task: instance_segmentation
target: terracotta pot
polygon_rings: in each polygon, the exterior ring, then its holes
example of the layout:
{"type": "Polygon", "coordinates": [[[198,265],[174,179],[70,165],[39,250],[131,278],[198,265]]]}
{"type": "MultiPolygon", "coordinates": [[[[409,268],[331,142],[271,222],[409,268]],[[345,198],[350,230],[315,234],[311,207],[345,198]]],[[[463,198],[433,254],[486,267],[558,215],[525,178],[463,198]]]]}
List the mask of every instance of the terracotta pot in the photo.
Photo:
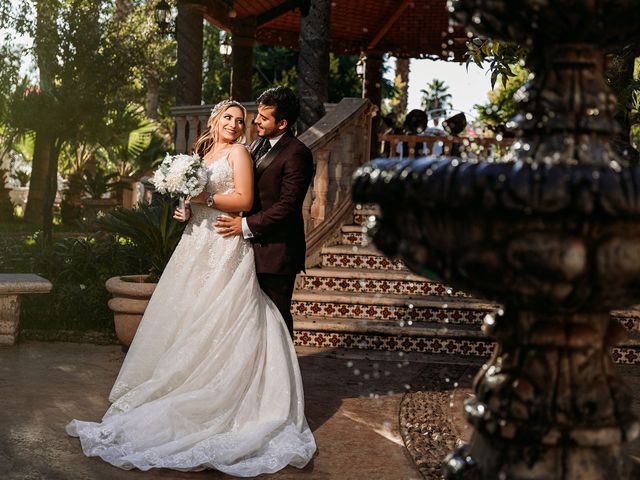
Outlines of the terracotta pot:
{"type": "Polygon", "coordinates": [[[107,302],[109,307],[114,313],[114,319],[116,334],[121,343],[127,347],[131,344],[148,303],[158,283],[145,283],[146,275],[128,275],[109,278],[106,282],[106,288],[114,297],[107,302]]]}
{"type": "Polygon", "coordinates": [[[81,200],[83,216],[89,224],[93,224],[99,216],[107,213],[112,210],[118,205],[118,201],[116,199],[108,198],[95,199],[89,198],[84,198],[81,200]]]}

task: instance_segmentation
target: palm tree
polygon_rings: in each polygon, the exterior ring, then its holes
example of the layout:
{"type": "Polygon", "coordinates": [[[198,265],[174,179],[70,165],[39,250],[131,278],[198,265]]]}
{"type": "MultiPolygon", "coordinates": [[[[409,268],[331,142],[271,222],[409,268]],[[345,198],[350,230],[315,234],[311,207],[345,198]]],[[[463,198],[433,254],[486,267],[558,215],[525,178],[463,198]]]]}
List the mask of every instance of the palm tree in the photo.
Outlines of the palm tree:
{"type": "MultiPolygon", "coordinates": [[[[434,79],[427,86],[427,88],[421,90],[422,96],[422,106],[425,111],[428,112],[432,110],[452,108],[451,96],[448,92],[449,88],[442,80],[434,79]]],[[[432,116],[435,125],[438,126],[439,118],[442,117],[442,112],[435,112],[432,116]]]]}

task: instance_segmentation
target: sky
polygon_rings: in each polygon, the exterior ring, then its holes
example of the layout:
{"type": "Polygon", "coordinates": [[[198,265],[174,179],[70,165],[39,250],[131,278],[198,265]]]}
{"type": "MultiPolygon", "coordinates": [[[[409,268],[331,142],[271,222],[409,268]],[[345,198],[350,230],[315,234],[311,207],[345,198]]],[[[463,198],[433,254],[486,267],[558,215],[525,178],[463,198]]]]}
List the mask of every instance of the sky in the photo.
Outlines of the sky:
{"type": "MultiPolygon", "coordinates": [[[[441,60],[412,59],[410,63],[409,88],[408,109],[421,108],[421,91],[434,79],[442,79],[449,88],[453,109],[461,110],[472,115],[475,113],[473,108],[474,104],[482,104],[488,102],[487,94],[491,89],[490,76],[487,72],[474,65],[470,65],[468,69],[464,63],[463,64],[441,60]]],[[[395,59],[391,59],[389,67],[385,76],[390,78],[394,76],[395,59]]]]}

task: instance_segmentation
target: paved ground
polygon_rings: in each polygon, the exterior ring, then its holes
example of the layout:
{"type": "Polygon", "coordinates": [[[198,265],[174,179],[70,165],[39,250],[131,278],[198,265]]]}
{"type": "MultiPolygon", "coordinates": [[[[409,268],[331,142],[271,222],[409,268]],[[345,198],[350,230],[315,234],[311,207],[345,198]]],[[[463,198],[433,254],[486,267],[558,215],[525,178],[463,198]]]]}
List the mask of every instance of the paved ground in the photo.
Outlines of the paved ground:
{"type": "MultiPolygon", "coordinates": [[[[65,343],[26,342],[14,347],[0,349],[0,479],[40,479],[54,480],[81,479],[216,479],[231,478],[218,472],[184,473],[169,471],[127,472],[116,469],[96,458],[87,458],[82,455],[78,440],[65,435],[64,426],[71,418],[99,420],[108,406],[107,395],[119,369],[123,356],[120,347],[65,343]]],[[[424,364],[404,361],[396,355],[376,360],[360,358],[329,357],[312,350],[300,351],[300,363],[305,383],[307,417],[320,449],[312,463],[303,471],[290,467],[271,477],[277,479],[420,479],[420,475],[406,451],[398,432],[398,409],[405,387],[420,371],[424,364]]]]}
{"type": "MultiPolygon", "coordinates": [[[[95,458],[86,458],[81,452],[78,440],[65,435],[64,425],[71,419],[99,420],[108,406],[107,395],[116,376],[124,355],[119,347],[64,343],[25,342],[17,346],[0,349],[0,480],[61,480],[223,479],[232,478],[218,472],[182,473],[164,470],[145,472],[119,470],[95,458]]],[[[398,414],[403,393],[425,368],[425,362],[451,364],[451,357],[401,356],[397,353],[321,352],[316,349],[299,349],[299,358],[305,385],[307,418],[320,448],[312,463],[303,470],[289,468],[269,477],[278,480],[301,479],[336,480],[383,479],[404,480],[421,478],[399,435],[398,414]]],[[[623,370],[634,391],[636,411],[640,412],[640,368],[623,370]]],[[[468,436],[459,406],[453,405],[451,416],[460,436],[468,436]]],[[[469,392],[451,392],[456,404],[460,403],[469,392]]],[[[640,442],[632,446],[633,453],[640,456],[640,442]]]]}

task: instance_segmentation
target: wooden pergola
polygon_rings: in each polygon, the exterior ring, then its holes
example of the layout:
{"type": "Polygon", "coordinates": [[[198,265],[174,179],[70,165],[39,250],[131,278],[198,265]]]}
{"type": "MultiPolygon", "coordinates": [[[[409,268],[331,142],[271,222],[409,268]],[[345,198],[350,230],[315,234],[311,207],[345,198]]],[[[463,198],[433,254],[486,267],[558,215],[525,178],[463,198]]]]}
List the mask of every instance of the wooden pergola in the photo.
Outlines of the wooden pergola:
{"type": "Polygon", "coordinates": [[[251,101],[252,47],[257,43],[281,46],[298,49],[301,35],[301,16],[306,16],[315,1],[330,3],[329,25],[321,32],[328,35],[329,50],[336,54],[362,55],[364,62],[364,82],[363,95],[379,107],[381,99],[382,58],[384,53],[403,58],[454,58],[460,61],[465,48],[466,33],[462,27],[450,25],[446,0],[190,0],[178,0],[178,88],[192,89],[192,94],[178,95],[178,105],[199,103],[199,84],[194,79],[194,72],[202,60],[201,30],[195,27],[203,19],[232,34],[232,97],[242,101],[251,101]]]}

